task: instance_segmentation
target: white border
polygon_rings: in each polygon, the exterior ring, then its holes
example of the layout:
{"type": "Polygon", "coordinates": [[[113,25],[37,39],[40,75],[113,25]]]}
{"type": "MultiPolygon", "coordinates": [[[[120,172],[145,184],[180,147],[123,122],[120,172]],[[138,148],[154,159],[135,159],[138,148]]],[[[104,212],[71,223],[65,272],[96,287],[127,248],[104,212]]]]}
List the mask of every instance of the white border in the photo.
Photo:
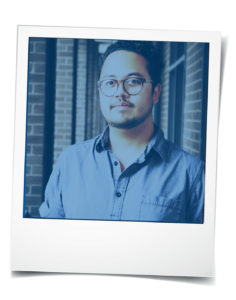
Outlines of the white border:
{"type": "Polygon", "coordinates": [[[219,105],[220,51],[220,34],[215,32],[171,31],[118,29],[79,28],[18,26],[18,33],[16,99],[15,132],[12,215],[11,264],[11,269],[15,271],[38,271],[61,272],[123,274],[182,276],[194,276],[209,277],[214,276],[214,238],[215,216],[216,164],[219,105]],[[181,224],[161,223],[65,220],[26,219],[22,217],[24,180],[25,139],[26,117],[27,81],[28,47],[28,37],[94,38],[99,39],[117,39],[198,42],[210,42],[208,98],[207,133],[205,204],[204,224],[181,224]]]}

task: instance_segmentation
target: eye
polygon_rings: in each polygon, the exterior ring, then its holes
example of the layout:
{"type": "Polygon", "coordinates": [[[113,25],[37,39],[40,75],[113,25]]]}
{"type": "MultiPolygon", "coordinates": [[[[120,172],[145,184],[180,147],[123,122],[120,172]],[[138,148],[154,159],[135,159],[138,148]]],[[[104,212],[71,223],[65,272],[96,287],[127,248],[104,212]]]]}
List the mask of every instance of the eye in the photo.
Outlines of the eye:
{"type": "Polygon", "coordinates": [[[105,80],[103,83],[103,84],[106,88],[113,87],[116,85],[116,80],[110,79],[109,80],[105,80]]]}
{"type": "Polygon", "coordinates": [[[127,84],[130,86],[138,86],[142,84],[142,81],[138,78],[131,78],[127,80],[127,84]]]}

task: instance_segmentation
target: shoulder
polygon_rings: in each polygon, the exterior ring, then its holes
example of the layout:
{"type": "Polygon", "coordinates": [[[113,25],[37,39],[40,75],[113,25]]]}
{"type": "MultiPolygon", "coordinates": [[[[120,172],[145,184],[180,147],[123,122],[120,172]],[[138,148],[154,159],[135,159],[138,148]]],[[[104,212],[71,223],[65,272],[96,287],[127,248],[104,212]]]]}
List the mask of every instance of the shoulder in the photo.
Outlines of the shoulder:
{"type": "Polygon", "coordinates": [[[58,161],[61,163],[65,161],[73,161],[73,159],[83,159],[87,157],[93,153],[95,149],[99,136],[94,137],[94,138],[71,145],[65,148],[60,154],[57,160],[58,161]]]}
{"type": "Polygon", "coordinates": [[[176,163],[176,164],[181,166],[181,168],[185,169],[188,173],[194,177],[198,175],[197,174],[202,172],[203,170],[204,172],[204,162],[198,157],[189,153],[178,147],[172,143],[166,140],[168,152],[168,160],[169,160],[176,163]]]}

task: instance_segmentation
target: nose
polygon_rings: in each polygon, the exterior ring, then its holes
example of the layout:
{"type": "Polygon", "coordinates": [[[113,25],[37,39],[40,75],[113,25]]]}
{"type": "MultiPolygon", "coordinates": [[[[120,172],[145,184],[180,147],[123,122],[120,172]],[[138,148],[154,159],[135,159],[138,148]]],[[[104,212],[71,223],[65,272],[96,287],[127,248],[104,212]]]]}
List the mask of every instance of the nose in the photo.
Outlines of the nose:
{"type": "Polygon", "coordinates": [[[119,97],[124,95],[128,95],[126,91],[124,90],[123,81],[117,83],[117,88],[114,95],[115,97],[119,97]]]}

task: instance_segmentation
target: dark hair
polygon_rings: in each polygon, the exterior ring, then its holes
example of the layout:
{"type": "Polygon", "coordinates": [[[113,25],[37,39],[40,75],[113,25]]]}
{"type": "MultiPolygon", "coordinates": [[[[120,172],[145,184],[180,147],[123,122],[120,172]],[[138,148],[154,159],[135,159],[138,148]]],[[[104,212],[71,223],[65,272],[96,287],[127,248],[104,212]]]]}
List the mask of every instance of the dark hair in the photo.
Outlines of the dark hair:
{"type": "Polygon", "coordinates": [[[119,40],[112,44],[111,44],[100,58],[99,65],[99,75],[103,65],[107,57],[112,53],[119,50],[124,50],[133,52],[138,54],[145,58],[147,62],[147,69],[151,78],[153,81],[153,88],[159,83],[161,82],[161,78],[163,66],[162,53],[162,42],[142,41],[119,40]]]}

